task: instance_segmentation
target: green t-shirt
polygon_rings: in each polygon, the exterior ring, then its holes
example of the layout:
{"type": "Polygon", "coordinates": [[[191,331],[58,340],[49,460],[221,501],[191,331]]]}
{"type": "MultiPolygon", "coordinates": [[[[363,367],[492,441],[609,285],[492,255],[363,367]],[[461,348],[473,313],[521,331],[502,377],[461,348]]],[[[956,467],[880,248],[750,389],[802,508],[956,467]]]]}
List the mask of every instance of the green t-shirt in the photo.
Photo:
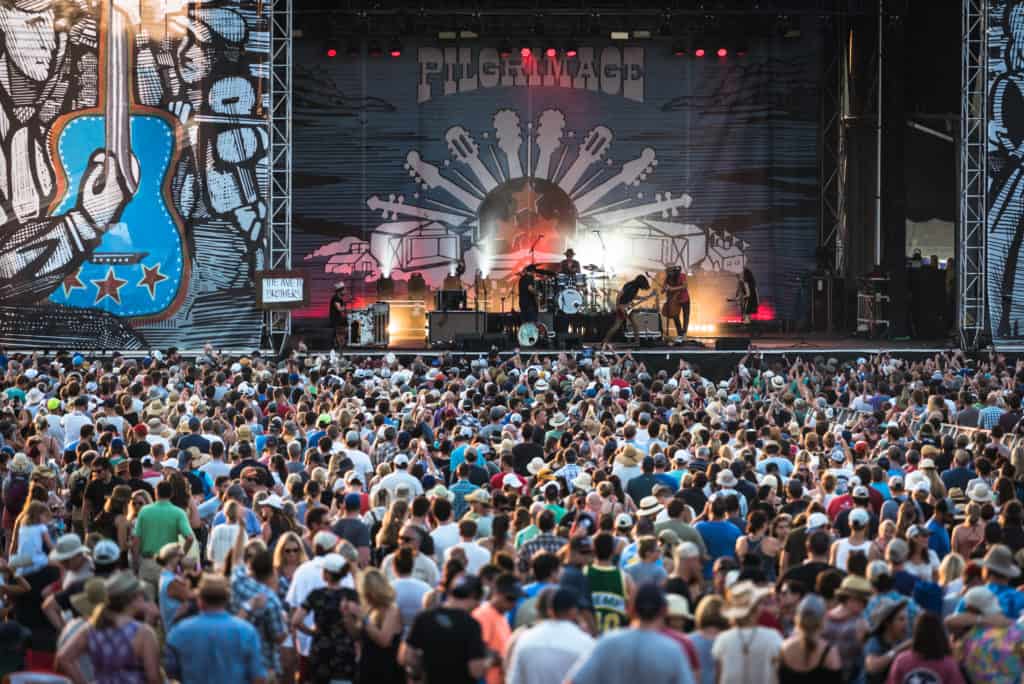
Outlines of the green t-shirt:
{"type": "Polygon", "coordinates": [[[539,528],[532,524],[516,533],[514,544],[517,551],[524,544],[539,535],[539,528]]]}
{"type": "Polygon", "coordinates": [[[143,556],[154,556],[164,545],[178,541],[179,535],[186,538],[194,536],[186,513],[169,501],[164,500],[147,505],[140,510],[135,522],[134,535],[140,539],[140,551],[143,556]]]}

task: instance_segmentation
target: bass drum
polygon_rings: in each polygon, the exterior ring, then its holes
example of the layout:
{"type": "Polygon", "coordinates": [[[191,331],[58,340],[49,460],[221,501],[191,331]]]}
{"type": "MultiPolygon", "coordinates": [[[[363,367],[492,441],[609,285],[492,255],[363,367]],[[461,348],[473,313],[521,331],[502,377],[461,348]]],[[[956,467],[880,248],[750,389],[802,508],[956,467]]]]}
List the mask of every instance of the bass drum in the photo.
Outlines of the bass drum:
{"type": "Polygon", "coordinates": [[[567,315],[575,315],[581,311],[583,304],[583,298],[580,292],[575,289],[570,288],[560,291],[558,298],[558,307],[561,312],[567,315]]]}
{"type": "Polygon", "coordinates": [[[521,347],[533,347],[539,341],[540,333],[538,325],[532,322],[526,322],[519,327],[518,334],[518,342],[521,347]]]}

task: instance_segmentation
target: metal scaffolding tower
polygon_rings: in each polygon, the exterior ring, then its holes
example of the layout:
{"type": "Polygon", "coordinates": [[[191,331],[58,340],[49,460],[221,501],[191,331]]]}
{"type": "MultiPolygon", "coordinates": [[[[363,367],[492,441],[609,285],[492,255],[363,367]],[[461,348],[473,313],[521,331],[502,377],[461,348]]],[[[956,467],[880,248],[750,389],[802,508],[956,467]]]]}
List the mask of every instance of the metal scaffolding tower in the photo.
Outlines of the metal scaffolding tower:
{"type": "MultiPolygon", "coordinates": [[[[270,195],[265,266],[266,270],[285,271],[292,269],[292,73],[293,0],[273,0],[271,8],[271,69],[269,81],[270,113],[270,195]]],[[[291,330],[291,311],[268,311],[264,320],[273,352],[280,352],[291,330]]]]}
{"type": "Polygon", "coordinates": [[[977,350],[988,336],[986,284],[985,279],[987,212],[987,125],[988,111],[987,84],[988,0],[963,0],[962,13],[961,118],[959,169],[960,190],[959,205],[959,247],[958,274],[959,296],[958,321],[962,347],[967,350],[977,350]]]}

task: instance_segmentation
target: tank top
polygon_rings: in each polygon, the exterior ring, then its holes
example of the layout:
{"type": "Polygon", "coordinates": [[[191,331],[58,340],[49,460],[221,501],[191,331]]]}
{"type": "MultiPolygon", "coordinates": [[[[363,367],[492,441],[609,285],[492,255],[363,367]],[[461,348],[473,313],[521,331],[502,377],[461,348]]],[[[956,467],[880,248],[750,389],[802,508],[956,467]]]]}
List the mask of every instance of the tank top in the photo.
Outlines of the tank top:
{"type": "Polygon", "coordinates": [[[168,590],[171,583],[176,577],[175,573],[166,569],[161,571],[159,582],[159,607],[163,623],[164,631],[168,632],[173,624],[175,616],[181,603],[180,601],[172,597],[168,594],[168,590]]]}
{"type": "Polygon", "coordinates": [[[760,559],[760,566],[768,582],[773,582],[776,580],[776,558],[765,554],[762,550],[763,537],[755,540],[747,535],[747,554],[760,559]]]}
{"type": "Polygon", "coordinates": [[[860,552],[869,557],[872,541],[865,541],[860,544],[852,544],[847,537],[837,541],[836,557],[835,566],[846,572],[850,554],[854,552],[860,552]]]}
{"type": "Polygon", "coordinates": [[[817,664],[813,669],[805,671],[796,670],[790,667],[781,659],[779,665],[779,684],[818,684],[839,676],[842,671],[829,669],[824,664],[829,652],[832,647],[828,645],[823,651],[817,664]]]}
{"type": "Polygon", "coordinates": [[[597,626],[600,633],[604,633],[627,625],[628,619],[624,582],[621,571],[615,567],[604,568],[591,565],[584,570],[590,588],[597,626]]]}
{"type": "Polygon", "coordinates": [[[90,629],[87,638],[87,650],[91,661],[96,682],[100,684],[132,684],[145,682],[144,669],[140,658],[135,654],[132,642],[141,624],[132,619],[121,626],[101,630],[90,629]]]}

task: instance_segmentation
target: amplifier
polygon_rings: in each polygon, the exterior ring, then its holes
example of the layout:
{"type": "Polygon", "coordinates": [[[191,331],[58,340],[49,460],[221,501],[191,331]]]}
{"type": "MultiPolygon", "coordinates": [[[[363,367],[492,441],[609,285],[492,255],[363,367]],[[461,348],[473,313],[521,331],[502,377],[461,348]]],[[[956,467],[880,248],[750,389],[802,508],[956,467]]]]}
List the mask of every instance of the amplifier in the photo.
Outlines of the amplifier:
{"type": "Polygon", "coordinates": [[[474,311],[435,311],[428,314],[428,338],[430,345],[447,344],[454,344],[455,341],[473,337],[482,338],[486,330],[486,313],[474,311]]]}
{"type": "MultiPolygon", "coordinates": [[[[639,327],[639,339],[648,339],[661,338],[662,334],[661,329],[661,317],[659,311],[646,309],[642,310],[638,309],[633,311],[633,317],[636,321],[639,327]]],[[[624,336],[628,339],[632,339],[635,337],[631,325],[627,319],[625,326],[627,330],[624,336]]]]}

